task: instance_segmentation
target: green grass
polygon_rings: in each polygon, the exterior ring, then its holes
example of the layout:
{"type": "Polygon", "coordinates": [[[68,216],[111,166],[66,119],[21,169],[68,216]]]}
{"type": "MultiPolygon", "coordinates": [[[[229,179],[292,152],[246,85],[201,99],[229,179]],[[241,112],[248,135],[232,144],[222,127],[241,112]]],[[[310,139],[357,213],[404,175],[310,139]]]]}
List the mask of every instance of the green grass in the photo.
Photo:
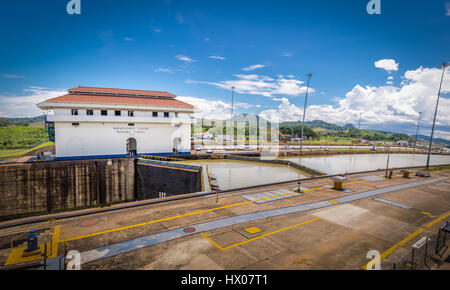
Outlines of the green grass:
{"type": "Polygon", "coordinates": [[[54,142],[49,141],[44,143],[43,143],[34,147],[26,149],[22,149],[6,150],[0,150],[0,158],[15,157],[21,156],[27,154],[27,153],[40,148],[52,145],[54,145],[54,142]]]}
{"type": "Polygon", "coordinates": [[[48,140],[47,134],[44,128],[39,127],[19,126],[11,126],[7,127],[0,127],[0,150],[20,149],[33,147],[37,144],[42,143],[48,140]]]}

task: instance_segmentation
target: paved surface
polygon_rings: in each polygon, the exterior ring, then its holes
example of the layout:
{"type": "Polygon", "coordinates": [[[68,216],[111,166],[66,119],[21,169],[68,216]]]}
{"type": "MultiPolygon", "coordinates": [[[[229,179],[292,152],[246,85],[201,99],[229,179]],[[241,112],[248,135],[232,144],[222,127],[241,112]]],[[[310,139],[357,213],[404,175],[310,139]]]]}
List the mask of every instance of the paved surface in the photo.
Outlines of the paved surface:
{"type": "MultiPolygon", "coordinates": [[[[450,170],[432,173],[432,178],[407,179],[396,176],[391,180],[383,178],[382,172],[369,174],[350,175],[344,186],[349,192],[333,190],[331,179],[321,179],[302,182],[305,187],[301,195],[292,190],[297,188],[294,183],[220,195],[218,204],[215,196],[197,198],[116,211],[56,221],[61,227],[60,241],[67,240],[69,249],[82,253],[83,269],[360,269],[369,261],[366,257],[368,250],[378,250],[382,255],[382,269],[390,269],[394,263],[410,253],[411,245],[422,237],[436,234],[438,228],[450,218],[450,170]],[[184,230],[189,227],[195,228],[191,233],[184,230]],[[86,223],[93,220],[97,223],[86,223]]],[[[11,249],[2,249],[0,253],[0,266],[4,264],[10,253],[11,249]]],[[[0,236],[30,228],[24,226],[0,231],[0,236]]],[[[450,269],[444,257],[432,267],[442,269],[450,269]]],[[[59,244],[59,255],[63,250],[63,243],[59,244]]]]}

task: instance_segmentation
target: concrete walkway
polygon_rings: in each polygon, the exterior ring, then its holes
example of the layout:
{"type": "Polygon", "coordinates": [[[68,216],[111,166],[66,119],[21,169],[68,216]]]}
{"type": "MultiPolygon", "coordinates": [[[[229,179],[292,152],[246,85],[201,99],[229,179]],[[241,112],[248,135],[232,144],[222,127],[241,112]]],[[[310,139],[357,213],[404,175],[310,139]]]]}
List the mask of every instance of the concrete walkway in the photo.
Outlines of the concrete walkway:
{"type": "Polygon", "coordinates": [[[446,178],[437,178],[433,179],[420,181],[410,183],[391,186],[335,198],[332,200],[327,200],[303,204],[295,206],[281,208],[256,212],[224,218],[192,225],[158,233],[139,238],[117,243],[91,250],[86,251],[81,253],[81,259],[82,263],[87,263],[107,258],[164,242],[196,234],[207,231],[256,220],[272,217],[308,211],[316,209],[335,206],[340,204],[347,203],[386,193],[405,189],[441,181],[446,178]],[[193,228],[193,231],[184,231],[188,228],[193,228]]]}

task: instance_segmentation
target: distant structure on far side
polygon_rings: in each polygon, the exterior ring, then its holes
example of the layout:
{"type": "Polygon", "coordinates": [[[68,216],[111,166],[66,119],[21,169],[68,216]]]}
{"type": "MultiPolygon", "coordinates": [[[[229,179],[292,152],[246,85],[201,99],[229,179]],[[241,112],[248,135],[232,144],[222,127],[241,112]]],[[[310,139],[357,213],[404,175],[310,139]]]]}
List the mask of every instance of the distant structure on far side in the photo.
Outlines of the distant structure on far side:
{"type": "Polygon", "coordinates": [[[46,126],[49,130],[49,134],[55,143],[56,159],[80,159],[91,158],[128,157],[147,154],[155,155],[180,154],[190,154],[191,140],[191,115],[194,111],[194,106],[178,100],[175,95],[165,92],[156,91],[84,87],[78,87],[68,89],[68,94],[47,100],[36,105],[46,113],[46,126]]]}

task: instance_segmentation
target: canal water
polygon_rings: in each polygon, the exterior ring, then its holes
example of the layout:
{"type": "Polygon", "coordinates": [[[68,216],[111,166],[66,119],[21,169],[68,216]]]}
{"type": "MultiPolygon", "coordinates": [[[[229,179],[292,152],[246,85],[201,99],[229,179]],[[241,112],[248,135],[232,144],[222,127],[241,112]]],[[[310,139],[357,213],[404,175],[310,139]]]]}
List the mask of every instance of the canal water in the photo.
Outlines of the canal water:
{"type": "MultiPolygon", "coordinates": [[[[306,174],[294,168],[286,166],[235,160],[200,160],[184,161],[180,163],[196,165],[200,166],[207,165],[209,172],[216,176],[219,186],[223,190],[255,185],[306,178],[306,174]]],[[[382,169],[386,169],[387,154],[348,154],[344,155],[339,155],[303,157],[284,157],[279,159],[288,160],[310,168],[318,170],[326,174],[336,174],[382,169]]],[[[398,167],[425,166],[427,157],[425,154],[390,154],[389,168],[398,167]]],[[[430,165],[437,165],[450,164],[450,156],[446,155],[431,155],[430,165]]]]}
{"type": "MultiPolygon", "coordinates": [[[[387,154],[348,154],[344,155],[317,156],[307,157],[283,157],[282,159],[291,161],[313,169],[315,169],[327,174],[338,174],[348,172],[347,173],[380,169],[385,169],[387,162],[387,154]]],[[[390,154],[389,161],[389,167],[399,167],[422,166],[426,166],[427,154],[390,154]]],[[[430,165],[439,165],[450,164],[450,155],[431,155],[430,161],[430,165]]]]}
{"type": "Polygon", "coordinates": [[[196,160],[194,161],[184,161],[180,163],[202,166],[207,164],[209,172],[215,175],[220,188],[223,190],[255,185],[298,179],[307,177],[302,172],[294,168],[286,166],[243,161],[227,160],[196,160]]]}

